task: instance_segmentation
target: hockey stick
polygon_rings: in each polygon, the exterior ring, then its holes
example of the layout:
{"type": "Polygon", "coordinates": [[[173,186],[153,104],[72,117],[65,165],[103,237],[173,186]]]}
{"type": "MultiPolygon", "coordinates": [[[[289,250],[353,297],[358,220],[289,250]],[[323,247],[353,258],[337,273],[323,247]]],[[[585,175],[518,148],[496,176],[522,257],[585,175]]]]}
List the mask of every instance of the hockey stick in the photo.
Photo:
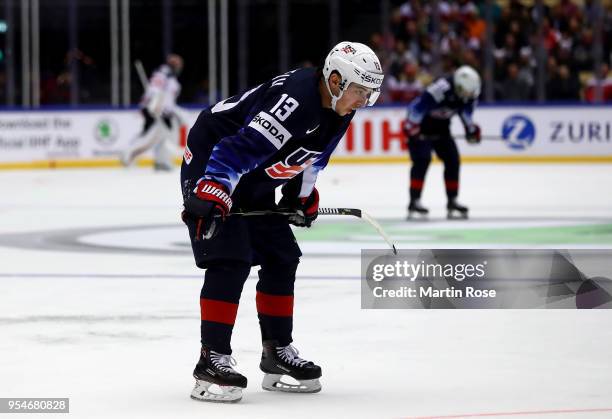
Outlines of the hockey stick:
{"type": "Polygon", "coordinates": [[[146,72],[142,63],[139,59],[134,61],[134,66],[138,75],[139,79],[144,90],[146,90],[148,86],[148,79],[146,75],[146,72]]]}
{"type": "MultiPolygon", "coordinates": [[[[481,135],[481,140],[485,140],[502,141],[504,140],[504,138],[500,136],[490,135],[481,135]]],[[[455,135],[452,137],[456,138],[461,139],[467,139],[467,136],[465,135],[455,135]]]]}
{"type": "MultiPolygon", "coordinates": [[[[427,140],[436,141],[445,139],[449,137],[443,136],[429,136],[420,134],[418,137],[419,140],[427,140]]],[[[481,140],[503,141],[505,140],[502,136],[488,135],[481,135],[481,140]]],[[[467,139],[467,135],[455,135],[451,134],[450,138],[459,139],[467,139]]]]}
{"type": "MultiPolygon", "coordinates": [[[[391,248],[396,256],[397,254],[397,250],[394,244],[377,221],[368,214],[360,209],[348,208],[318,208],[318,215],[340,215],[353,216],[364,220],[370,224],[380,235],[391,248]]],[[[251,216],[274,215],[282,215],[287,216],[296,215],[296,212],[283,210],[271,210],[255,211],[230,213],[229,216],[251,216]]]]}

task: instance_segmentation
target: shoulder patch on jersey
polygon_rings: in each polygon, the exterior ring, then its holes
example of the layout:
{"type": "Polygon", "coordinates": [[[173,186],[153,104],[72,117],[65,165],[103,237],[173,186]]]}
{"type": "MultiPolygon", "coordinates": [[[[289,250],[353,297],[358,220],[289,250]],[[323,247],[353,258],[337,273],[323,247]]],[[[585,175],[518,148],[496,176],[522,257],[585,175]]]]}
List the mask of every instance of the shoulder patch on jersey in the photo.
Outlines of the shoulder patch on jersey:
{"type": "Polygon", "coordinates": [[[193,155],[188,146],[185,147],[183,158],[188,166],[191,162],[193,158],[193,155]]]}
{"type": "Polygon", "coordinates": [[[443,100],[445,95],[449,90],[451,86],[447,80],[442,78],[436,81],[427,87],[426,91],[432,95],[435,101],[439,103],[443,100]]]}
{"type": "Polygon", "coordinates": [[[248,125],[250,127],[256,130],[266,138],[279,150],[292,136],[290,132],[284,128],[278,120],[264,111],[260,111],[248,125]]]}

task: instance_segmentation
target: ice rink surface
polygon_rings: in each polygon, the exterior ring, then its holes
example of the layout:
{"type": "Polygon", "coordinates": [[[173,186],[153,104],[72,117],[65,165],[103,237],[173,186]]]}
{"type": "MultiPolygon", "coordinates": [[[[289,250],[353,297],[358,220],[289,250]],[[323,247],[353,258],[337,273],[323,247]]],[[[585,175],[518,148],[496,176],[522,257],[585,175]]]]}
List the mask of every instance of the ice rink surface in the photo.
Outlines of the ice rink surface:
{"type": "MultiPolygon", "coordinates": [[[[260,340],[255,307],[255,268],[245,286],[232,343],[239,370],[250,379],[242,401],[235,406],[196,402],[188,398],[194,381],[191,376],[199,351],[199,297],[203,273],[194,267],[185,229],[179,221],[180,203],[178,172],[159,174],[147,169],[109,170],[0,171],[0,397],[70,397],[70,418],[135,418],[414,418],[421,417],[612,418],[612,311],[600,310],[360,310],[360,248],[385,248],[377,234],[358,219],[321,217],[312,229],[296,231],[304,253],[296,286],[294,342],[305,358],[314,360],[323,367],[322,392],[314,395],[269,393],[261,389],[260,340]]],[[[430,167],[423,202],[432,209],[429,222],[405,222],[407,167],[403,165],[331,166],[320,175],[321,206],[361,207],[377,218],[401,248],[534,248],[612,248],[612,165],[478,165],[463,166],[461,201],[472,208],[470,221],[445,221],[441,165],[430,167]]]]}

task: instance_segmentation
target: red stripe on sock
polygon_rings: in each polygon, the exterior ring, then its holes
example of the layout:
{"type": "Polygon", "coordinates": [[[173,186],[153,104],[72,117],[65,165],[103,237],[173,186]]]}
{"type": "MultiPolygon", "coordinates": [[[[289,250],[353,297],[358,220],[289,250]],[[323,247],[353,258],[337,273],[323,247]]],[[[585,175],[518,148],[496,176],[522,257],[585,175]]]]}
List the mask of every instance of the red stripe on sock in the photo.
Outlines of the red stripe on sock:
{"type": "Polygon", "coordinates": [[[268,294],[258,291],[256,294],[256,304],[258,313],[272,316],[285,317],[289,317],[293,315],[293,310],[294,296],[281,296],[268,294]]]}
{"type": "Polygon", "coordinates": [[[411,179],[410,186],[411,189],[421,189],[423,188],[424,180],[422,179],[411,179]]]}
{"type": "Polygon", "coordinates": [[[445,180],[446,189],[451,190],[457,190],[459,186],[459,182],[457,181],[445,180]]]}
{"type": "Polygon", "coordinates": [[[231,303],[223,301],[210,299],[200,298],[201,316],[201,320],[222,323],[230,325],[234,325],[237,314],[238,304],[231,303]]]}

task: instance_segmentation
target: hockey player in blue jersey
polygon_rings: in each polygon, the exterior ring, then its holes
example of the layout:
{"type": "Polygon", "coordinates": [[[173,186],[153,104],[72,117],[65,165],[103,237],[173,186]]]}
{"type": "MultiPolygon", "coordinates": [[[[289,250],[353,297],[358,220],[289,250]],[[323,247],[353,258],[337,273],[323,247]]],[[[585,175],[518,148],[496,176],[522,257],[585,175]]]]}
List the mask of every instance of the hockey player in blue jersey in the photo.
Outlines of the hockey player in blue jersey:
{"type": "Polygon", "coordinates": [[[410,103],[404,129],[408,142],[408,147],[412,163],[410,175],[410,202],[408,208],[408,218],[412,218],[415,213],[426,216],[429,212],[420,202],[421,194],[427,170],[430,163],[432,149],[444,164],[444,176],[447,199],[447,218],[468,218],[468,208],[458,203],[459,175],[460,158],[456,143],[450,132],[450,120],[453,115],[458,114],[465,128],[467,141],[472,144],[481,142],[480,127],[473,121],[472,116],[481,88],[480,77],[474,69],[468,66],[462,66],[456,70],[452,76],[437,79],[417,98],[410,103]]]}
{"type": "Polygon", "coordinates": [[[194,372],[196,383],[191,398],[208,401],[235,402],[241,399],[248,380],[235,370],[230,342],[242,289],[252,266],[260,266],[256,288],[256,303],[263,345],[260,368],[264,373],[263,389],[293,392],[316,392],[320,390],[321,367],[298,356],[292,341],[294,282],[301,252],[289,224],[309,228],[317,217],[319,194],[315,186],[318,174],[327,165],[331,155],[347,129],[356,109],[374,104],[380,92],[383,76],[379,60],[370,48],[360,43],[342,42],[330,51],[321,69],[306,68],[290,71],[234,97],[222,101],[201,113],[189,134],[181,170],[181,180],[184,205],[183,219],[188,228],[196,265],[206,271],[200,297],[202,350],[194,372]],[[289,208],[296,216],[271,215],[244,217],[235,213],[289,208]],[[282,193],[280,203],[275,204],[275,189],[280,186],[282,193]],[[293,384],[281,381],[284,374],[300,382],[293,384]]]}

